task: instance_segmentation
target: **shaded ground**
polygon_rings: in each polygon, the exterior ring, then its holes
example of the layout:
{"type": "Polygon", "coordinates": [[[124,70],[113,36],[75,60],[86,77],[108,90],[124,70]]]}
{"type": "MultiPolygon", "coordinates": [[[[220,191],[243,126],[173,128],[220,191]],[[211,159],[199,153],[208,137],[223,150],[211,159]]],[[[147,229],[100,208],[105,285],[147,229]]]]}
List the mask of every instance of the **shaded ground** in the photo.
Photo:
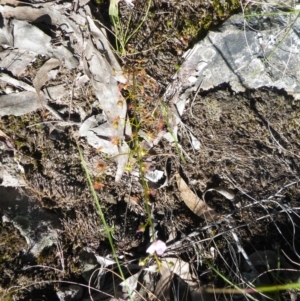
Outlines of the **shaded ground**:
{"type": "MultiPolygon", "coordinates": [[[[207,264],[198,266],[202,259],[207,260],[232,281],[239,283],[234,273],[242,272],[243,261],[229,227],[237,227],[236,232],[240,242],[248,254],[266,250],[283,250],[294,260],[298,260],[296,253],[299,249],[298,226],[299,189],[300,147],[299,142],[300,104],[281,91],[250,91],[236,95],[230,91],[230,87],[224,86],[194,96],[182,117],[183,124],[179,132],[179,141],[187,155],[186,162],[182,161],[177,149],[163,140],[143,158],[145,166],[169,171],[169,185],[160,189],[150,187],[148,194],[158,226],[159,236],[162,240],[174,239],[183,241],[170,249],[195,266],[201,283],[224,287],[224,282],[214,275],[207,264]],[[178,170],[194,192],[200,196],[208,188],[222,186],[233,189],[237,193],[234,203],[215,193],[206,193],[206,201],[213,209],[224,217],[224,221],[205,229],[206,221],[193,214],[180,198],[174,175],[178,170]],[[201,143],[200,151],[193,150],[185,128],[188,128],[201,143]],[[211,246],[216,251],[215,259],[202,255],[211,252],[211,246]],[[194,232],[198,234],[188,239],[183,238],[194,232]]],[[[24,167],[30,194],[37,198],[42,206],[60,215],[63,226],[60,238],[65,258],[66,272],[62,274],[46,269],[23,270],[28,263],[25,241],[10,224],[2,223],[0,251],[1,256],[0,269],[3,289],[16,285],[24,286],[40,280],[70,280],[83,283],[81,260],[83,248],[88,247],[103,256],[111,253],[82,169],[75,141],[76,127],[43,123],[39,126],[27,127],[33,124],[51,120],[52,116],[45,110],[21,117],[3,117],[0,122],[0,128],[15,141],[19,159],[24,167]]],[[[155,1],[146,22],[127,45],[128,55],[122,59],[131,84],[122,88],[128,102],[130,115],[137,128],[155,134],[167,126],[161,112],[155,110],[159,104],[159,99],[180,62],[182,53],[198,38],[204,33],[202,29],[220,21],[221,7],[212,15],[213,8],[204,3],[191,4],[188,0],[178,3],[155,1]]],[[[128,261],[144,256],[149,239],[146,234],[136,232],[140,224],[144,223],[147,217],[144,202],[144,190],[142,184],[133,176],[137,166],[125,173],[120,183],[114,183],[115,165],[109,159],[87,145],[84,139],[79,142],[86,156],[93,178],[94,186],[98,193],[109,226],[114,227],[114,241],[119,254],[125,255],[128,261]]],[[[70,114],[72,120],[79,119],[79,106],[90,114],[100,111],[93,104],[96,96],[89,94],[89,87],[84,88],[82,94],[75,97],[71,109],[68,102],[52,103],[53,108],[61,110],[66,117],[70,114]]],[[[54,293],[55,284],[44,284],[17,292],[15,300],[57,300],[54,293]]],[[[46,249],[37,260],[31,259],[30,263],[61,269],[61,262],[57,254],[57,248],[46,249]]],[[[132,17],[133,24],[138,24],[145,7],[139,2],[132,17]]],[[[61,74],[58,80],[70,86],[74,81],[74,74],[61,74]]],[[[126,24],[129,9],[121,3],[122,22],[126,24]]],[[[38,67],[33,66],[26,75],[33,78],[38,67]]],[[[104,18],[107,6],[104,2],[102,9],[104,18]]]]}

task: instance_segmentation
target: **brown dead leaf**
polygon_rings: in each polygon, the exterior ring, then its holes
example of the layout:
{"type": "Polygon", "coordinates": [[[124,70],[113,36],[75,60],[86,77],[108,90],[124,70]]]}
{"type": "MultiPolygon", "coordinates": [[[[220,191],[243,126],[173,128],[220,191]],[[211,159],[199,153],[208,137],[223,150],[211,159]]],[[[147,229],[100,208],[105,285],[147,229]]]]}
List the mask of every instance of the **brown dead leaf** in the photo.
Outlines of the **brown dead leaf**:
{"type": "Polygon", "coordinates": [[[217,213],[202,200],[196,195],[195,195],[185,182],[180,176],[179,173],[176,173],[176,179],[181,198],[182,198],[185,203],[193,213],[194,213],[200,217],[205,218],[209,220],[217,219],[219,217],[217,213]]]}

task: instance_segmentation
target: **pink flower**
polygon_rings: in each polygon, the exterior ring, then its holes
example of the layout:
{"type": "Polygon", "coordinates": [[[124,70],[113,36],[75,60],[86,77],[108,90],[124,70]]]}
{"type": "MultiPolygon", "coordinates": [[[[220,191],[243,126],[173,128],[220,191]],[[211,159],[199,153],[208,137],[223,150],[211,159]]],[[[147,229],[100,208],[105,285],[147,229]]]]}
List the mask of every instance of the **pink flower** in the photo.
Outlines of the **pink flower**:
{"type": "Polygon", "coordinates": [[[153,255],[155,251],[158,256],[159,256],[163,255],[167,248],[166,244],[162,241],[161,240],[157,240],[150,245],[146,251],[146,253],[150,253],[148,254],[153,255]]]}

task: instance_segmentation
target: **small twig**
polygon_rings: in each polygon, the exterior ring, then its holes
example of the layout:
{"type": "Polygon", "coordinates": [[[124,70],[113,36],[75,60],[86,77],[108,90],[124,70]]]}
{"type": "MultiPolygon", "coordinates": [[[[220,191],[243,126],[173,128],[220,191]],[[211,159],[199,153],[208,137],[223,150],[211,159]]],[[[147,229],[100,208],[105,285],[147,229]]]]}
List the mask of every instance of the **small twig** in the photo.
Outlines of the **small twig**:
{"type": "Polygon", "coordinates": [[[57,272],[63,273],[65,272],[61,270],[53,267],[42,265],[35,265],[31,266],[27,266],[23,267],[23,270],[26,270],[34,268],[45,268],[53,270],[57,272]]]}
{"type": "Polygon", "coordinates": [[[78,123],[69,121],[65,121],[58,120],[54,121],[47,121],[33,124],[26,127],[27,128],[29,128],[39,125],[51,123],[57,123],[57,125],[62,126],[71,126],[75,125],[79,126],[82,124],[78,123]]]}

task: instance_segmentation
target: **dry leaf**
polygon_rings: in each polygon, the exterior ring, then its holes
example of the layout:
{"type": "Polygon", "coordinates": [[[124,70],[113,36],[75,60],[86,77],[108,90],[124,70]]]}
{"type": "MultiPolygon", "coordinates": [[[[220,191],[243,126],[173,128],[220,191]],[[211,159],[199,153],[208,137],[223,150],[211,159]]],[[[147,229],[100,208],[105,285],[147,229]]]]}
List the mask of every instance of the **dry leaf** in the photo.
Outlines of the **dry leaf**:
{"type": "Polygon", "coordinates": [[[176,176],[177,183],[180,194],[181,197],[190,210],[197,215],[203,218],[204,217],[209,220],[215,219],[218,218],[218,214],[202,200],[196,195],[195,195],[185,182],[180,176],[178,172],[175,176],[176,176]]]}
{"type": "Polygon", "coordinates": [[[1,5],[6,5],[15,6],[13,7],[20,5],[21,2],[16,0],[1,0],[1,5]]]}
{"type": "Polygon", "coordinates": [[[37,73],[33,81],[33,84],[35,88],[38,95],[39,95],[41,89],[44,84],[50,79],[49,72],[51,70],[58,67],[61,64],[59,60],[54,58],[50,58],[49,60],[44,63],[37,73]]]}
{"type": "MultiPolygon", "coordinates": [[[[159,271],[161,276],[156,286],[154,294],[159,300],[171,300],[170,298],[172,286],[174,285],[173,279],[175,273],[179,278],[175,288],[176,292],[178,289],[178,293],[186,297],[189,291],[193,290],[195,288],[199,286],[196,280],[197,276],[191,267],[189,263],[186,262],[179,258],[171,257],[167,257],[162,259],[162,265],[159,271]]],[[[183,298],[179,300],[187,300],[189,299],[183,298]]]]}
{"type": "Polygon", "coordinates": [[[233,190],[225,188],[226,187],[214,187],[216,188],[211,188],[206,190],[203,195],[203,199],[205,200],[205,194],[210,191],[215,191],[219,193],[225,197],[227,199],[232,201],[235,197],[235,194],[233,190]]]}
{"type": "Polygon", "coordinates": [[[34,92],[27,91],[23,91],[23,92],[9,94],[0,96],[0,116],[10,115],[19,116],[29,113],[38,109],[42,107],[42,106],[41,100],[43,101],[44,103],[44,97],[40,100],[36,93],[34,92]]]}
{"type": "MultiPolygon", "coordinates": [[[[0,53],[0,67],[7,70],[16,78],[20,77],[25,71],[28,67],[28,66],[34,59],[36,55],[36,53],[29,51],[25,51],[27,50],[22,51],[19,49],[9,49],[1,52],[0,53]]],[[[9,40],[13,40],[13,36],[8,33],[3,33],[4,28],[3,30],[2,28],[2,36],[0,39],[2,38],[3,40],[3,35],[9,40]]],[[[0,29],[0,37],[1,35],[1,27],[0,29]]],[[[2,77],[6,73],[2,73],[2,77]]],[[[33,86],[32,89],[34,89],[33,86]]]]}
{"type": "Polygon", "coordinates": [[[0,75],[0,81],[2,81],[11,85],[19,89],[25,90],[28,91],[35,92],[35,89],[33,87],[26,83],[20,80],[14,78],[8,75],[8,74],[3,73],[1,74],[0,75]]]}
{"type": "Polygon", "coordinates": [[[124,140],[123,142],[118,148],[119,153],[115,160],[117,164],[117,170],[115,178],[116,183],[117,182],[119,182],[122,176],[126,165],[129,159],[130,150],[128,145],[124,140]]]}
{"type": "Polygon", "coordinates": [[[13,150],[14,148],[14,143],[12,139],[8,136],[1,130],[0,131],[0,141],[1,141],[5,142],[6,146],[10,149],[13,150]]]}
{"type": "Polygon", "coordinates": [[[101,125],[104,122],[96,123],[91,130],[85,125],[85,129],[81,128],[79,132],[84,132],[89,144],[114,157],[117,164],[116,182],[120,180],[129,157],[129,147],[124,140],[124,128],[127,135],[131,136],[131,127],[127,119],[127,110],[126,103],[119,89],[118,82],[125,84],[127,80],[107,39],[105,28],[100,28],[90,16],[89,7],[84,4],[89,1],[85,0],[79,0],[80,14],[71,16],[65,15],[66,5],[54,3],[34,6],[35,4],[28,6],[17,6],[20,2],[13,0],[5,0],[0,7],[0,11],[3,21],[3,25],[0,29],[0,39],[4,49],[0,54],[0,67],[10,71],[12,75],[3,75],[0,80],[25,91],[0,96],[0,116],[12,114],[18,116],[28,113],[42,107],[39,96],[43,102],[47,99],[61,100],[65,95],[65,90],[61,86],[50,87],[44,95],[40,89],[52,78],[56,76],[56,68],[62,65],[62,69],[73,69],[77,68],[76,73],[83,68],[85,73],[83,84],[90,80],[106,119],[106,126],[101,125]],[[26,67],[41,55],[50,59],[39,69],[31,87],[17,78],[23,74],[26,67]],[[43,27],[50,25],[63,32],[69,39],[68,45],[53,43],[52,35],[40,29],[37,23],[43,23],[43,27]],[[86,35],[81,31],[85,26],[86,35]],[[9,50],[4,50],[10,46],[9,50]]]}
{"type": "Polygon", "coordinates": [[[160,269],[160,272],[161,276],[156,286],[153,298],[150,299],[153,300],[160,300],[164,299],[165,300],[170,300],[170,289],[174,275],[174,274],[170,272],[170,269],[164,266],[163,265],[160,269]]]}

